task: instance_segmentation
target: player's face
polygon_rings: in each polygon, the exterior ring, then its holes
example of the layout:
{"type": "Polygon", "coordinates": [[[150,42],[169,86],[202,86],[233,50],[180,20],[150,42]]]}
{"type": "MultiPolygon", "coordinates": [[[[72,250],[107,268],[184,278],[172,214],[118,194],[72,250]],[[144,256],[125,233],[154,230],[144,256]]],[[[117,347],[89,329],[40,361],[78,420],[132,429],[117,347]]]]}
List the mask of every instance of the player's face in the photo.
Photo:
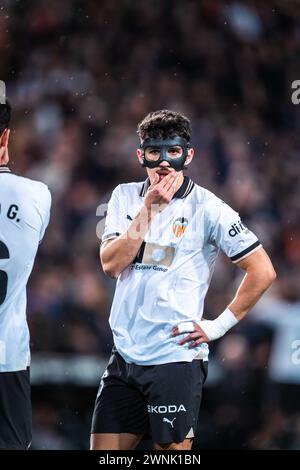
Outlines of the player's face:
{"type": "MultiPolygon", "coordinates": [[[[158,164],[158,166],[153,168],[146,167],[147,174],[152,182],[156,173],[159,175],[159,182],[167,175],[171,173],[177,173],[181,176],[183,176],[183,172],[182,170],[178,172],[174,168],[170,166],[170,163],[166,161],[163,161],[158,164]]],[[[159,159],[160,155],[159,149],[155,148],[148,147],[145,152],[145,156],[149,161],[155,161],[159,159]]],[[[175,146],[168,149],[168,156],[171,158],[176,158],[181,157],[182,153],[182,148],[179,146],[175,146]]],[[[194,153],[194,149],[190,148],[188,151],[188,155],[186,159],[186,166],[190,163],[193,157],[194,153]]],[[[137,149],[137,156],[140,162],[143,163],[142,153],[141,149],[137,149]]]]}

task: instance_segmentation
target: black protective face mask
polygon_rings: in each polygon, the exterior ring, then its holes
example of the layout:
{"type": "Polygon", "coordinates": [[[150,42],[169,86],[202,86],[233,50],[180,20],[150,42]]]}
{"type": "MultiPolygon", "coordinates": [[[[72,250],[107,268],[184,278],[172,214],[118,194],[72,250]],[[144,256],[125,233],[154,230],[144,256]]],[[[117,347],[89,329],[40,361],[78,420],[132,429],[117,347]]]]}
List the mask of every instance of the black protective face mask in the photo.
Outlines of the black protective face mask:
{"type": "Polygon", "coordinates": [[[187,142],[184,138],[177,136],[173,138],[163,139],[153,139],[149,138],[144,140],[140,147],[142,151],[143,162],[142,166],[150,168],[155,168],[159,166],[161,162],[165,161],[169,163],[169,165],[177,171],[180,171],[186,168],[185,163],[188,153],[189,144],[187,142]],[[175,156],[177,152],[179,156],[175,156]]]}

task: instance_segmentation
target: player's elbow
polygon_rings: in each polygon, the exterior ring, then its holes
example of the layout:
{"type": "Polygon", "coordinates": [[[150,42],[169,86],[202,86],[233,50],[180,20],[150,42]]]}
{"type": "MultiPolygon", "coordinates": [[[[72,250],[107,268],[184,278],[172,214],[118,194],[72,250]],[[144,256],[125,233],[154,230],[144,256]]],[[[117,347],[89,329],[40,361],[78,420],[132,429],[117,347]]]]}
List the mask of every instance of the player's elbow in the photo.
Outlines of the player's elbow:
{"type": "Polygon", "coordinates": [[[277,276],[277,274],[273,266],[272,267],[270,274],[269,273],[270,278],[270,282],[272,283],[276,280],[277,276]]]}
{"type": "Polygon", "coordinates": [[[127,266],[124,262],[123,257],[119,255],[121,254],[115,253],[111,253],[111,251],[105,249],[101,249],[100,252],[100,260],[102,268],[104,272],[107,276],[111,278],[116,279],[126,267],[127,266]]]}
{"type": "Polygon", "coordinates": [[[114,279],[118,278],[118,277],[120,273],[117,271],[111,268],[107,267],[103,268],[103,270],[106,275],[111,278],[114,279]]]}
{"type": "Polygon", "coordinates": [[[108,277],[113,278],[117,278],[119,273],[117,273],[116,267],[111,256],[109,256],[105,249],[101,248],[99,255],[100,255],[100,263],[102,267],[103,271],[108,277]]]}
{"type": "Polygon", "coordinates": [[[276,280],[277,276],[277,274],[273,266],[272,266],[269,271],[268,273],[268,277],[269,285],[270,285],[276,280]]]}
{"type": "Polygon", "coordinates": [[[120,272],[120,271],[117,266],[114,265],[114,263],[104,262],[102,262],[102,268],[105,274],[109,277],[115,279],[119,276],[120,272]]]}
{"type": "Polygon", "coordinates": [[[276,272],[272,264],[270,263],[269,263],[262,267],[261,266],[260,272],[258,277],[260,278],[262,283],[264,284],[265,289],[269,288],[271,285],[275,280],[277,276],[276,272]]]}
{"type": "Polygon", "coordinates": [[[276,272],[270,259],[268,258],[258,263],[252,264],[246,270],[252,279],[255,284],[260,287],[263,292],[269,288],[276,278],[276,272]]]}

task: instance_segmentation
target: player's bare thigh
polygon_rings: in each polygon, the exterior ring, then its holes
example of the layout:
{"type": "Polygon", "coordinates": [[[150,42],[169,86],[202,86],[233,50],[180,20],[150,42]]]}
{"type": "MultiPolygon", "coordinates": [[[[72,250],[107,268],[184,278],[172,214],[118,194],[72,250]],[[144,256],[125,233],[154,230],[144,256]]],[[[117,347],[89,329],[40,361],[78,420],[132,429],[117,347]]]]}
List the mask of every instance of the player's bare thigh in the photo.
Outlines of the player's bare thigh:
{"type": "Polygon", "coordinates": [[[142,439],[142,435],[139,435],[127,433],[95,433],[91,434],[90,447],[91,450],[134,450],[142,439]]]}
{"type": "Polygon", "coordinates": [[[154,449],[157,450],[167,450],[165,451],[172,450],[191,450],[192,444],[192,439],[184,439],[183,441],[179,443],[159,444],[154,444],[154,449]]]}

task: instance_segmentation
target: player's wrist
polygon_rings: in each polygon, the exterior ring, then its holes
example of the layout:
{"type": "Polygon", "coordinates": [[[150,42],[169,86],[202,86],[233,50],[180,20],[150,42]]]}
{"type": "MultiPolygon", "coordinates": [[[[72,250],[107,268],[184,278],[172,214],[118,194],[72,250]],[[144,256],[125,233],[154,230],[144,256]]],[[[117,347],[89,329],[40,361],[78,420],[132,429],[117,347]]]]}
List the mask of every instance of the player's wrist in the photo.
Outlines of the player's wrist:
{"type": "Polygon", "coordinates": [[[228,307],[216,319],[212,320],[203,320],[197,323],[205,334],[209,340],[214,340],[219,338],[223,336],[230,329],[238,323],[238,320],[228,307]]]}

